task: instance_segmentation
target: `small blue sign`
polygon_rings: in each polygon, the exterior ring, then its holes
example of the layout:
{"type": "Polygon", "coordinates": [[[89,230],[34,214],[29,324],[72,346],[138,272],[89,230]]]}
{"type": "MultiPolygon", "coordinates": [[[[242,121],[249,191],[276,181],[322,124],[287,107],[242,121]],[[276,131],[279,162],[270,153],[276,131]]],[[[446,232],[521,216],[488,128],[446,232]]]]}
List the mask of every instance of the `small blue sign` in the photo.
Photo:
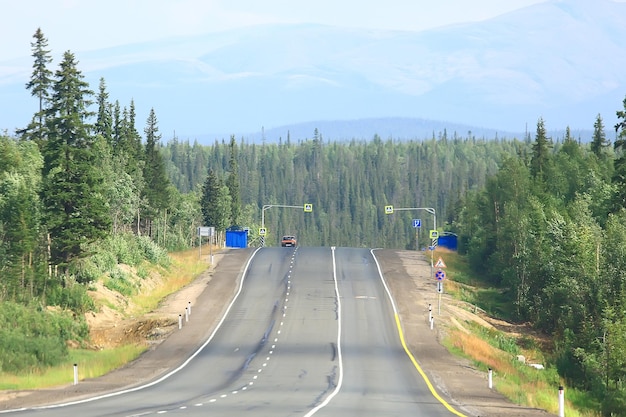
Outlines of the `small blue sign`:
{"type": "Polygon", "coordinates": [[[445,272],[441,270],[438,270],[435,274],[437,281],[443,281],[445,278],[445,272]]]}
{"type": "Polygon", "coordinates": [[[421,226],[421,219],[414,219],[412,220],[413,228],[420,228],[421,226]]]}

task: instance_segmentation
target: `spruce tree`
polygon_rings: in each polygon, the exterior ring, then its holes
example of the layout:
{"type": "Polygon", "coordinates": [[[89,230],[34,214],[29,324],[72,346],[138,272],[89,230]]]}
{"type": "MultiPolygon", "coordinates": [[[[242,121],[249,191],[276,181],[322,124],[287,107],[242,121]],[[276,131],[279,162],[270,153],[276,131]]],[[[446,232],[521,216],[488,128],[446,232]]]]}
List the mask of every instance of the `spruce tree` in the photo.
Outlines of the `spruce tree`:
{"type": "Polygon", "coordinates": [[[614,170],[613,183],[617,186],[615,200],[616,208],[626,208],[626,97],[623,102],[624,109],[616,112],[618,118],[618,122],[615,127],[617,138],[614,144],[614,148],[619,156],[614,161],[614,170]]]}
{"type": "Polygon", "coordinates": [[[538,177],[542,177],[549,157],[549,150],[551,146],[550,140],[547,136],[543,118],[540,118],[537,124],[537,128],[535,142],[532,146],[532,155],[530,168],[532,176],[536,178],[538,177]]]}
{"type": "Polygon", "coordinates": [[[594,130],[590,147],[592,152],[597,156],[601,157],[604,149],[608,147],[610,143],[606,138],[603,121],[601,116],[602,115],[598,114],[594,123],[594,130]]]}
{"type": "Polygon", "coordinates": [[[100,78],[99,93],[97,98],[98,108],[97,118],[95,126],[95,133],[102,135],[108,144],[112,146],[113,144],[113,123],[112,106],[108,100],[109,95],[106,89],[106,84],[104,78],[100,78]]]}
{"type": "Polygon", "coordinates": [[[48,67],[52,60],[48,46],[48,41],[39,27],[33,36],[35,40],[31,43],[32,55],[34,59],[33,70],[30,81],[26,85],[26,89],[30,90],[32,96],[35,96],[38,100],[38,109],[28,127],[17,131],[17,134],[28,140],[33,140],[41,146],[46,137],[46,107],[49,99],[53,73],[48,67]]]}
{"type": "Polygon", "coordinates": [[[148,204],[146,216],[149,221],[154,220],[159,212],[168,208],[170,199],[169,190],[169,180],[166,174],[165,164],[160,152],[159,143],[161,137],[158,131],[158,122],[154,110],[151,108],[144,131],[146,136],[146,142],[144,156],[145,164],[143,170],[145,185],[143,189],[143,194],[148,204]]]}
{"type": "Polygon", "coordinates": [[[231,204],[228,192],[228,188],[212,169],[209,169],[208,174],[202,188],[202,194],[200,203],[203,220],[204,225],[215,227],[217,231],[224,231],[231,216],[230,210],[231,204]]]}
{"type": "Polygon", "coordinates": [[[73,54],[67,50],[55,75],[47,118],[48,139],[45,143],[42,152],[44,157],[42,198],[46,223],[51,239],[51,263],[66,268],[74,260],[84,255],[85,244],[106,236],[111,224],[106,203],[102,196],[101,189],[103,180],[97,166],[98,157],[93,150],[94,140],[88,120],[94,114],[87,109],[92,103],[90,98],[93,94],[79,69],[73,54]]]}
{"type": "Polygon", "coordinates": [[[231,215],[230,219],[231,225],[240,225],[241,209],[241,202],[239,177],[238,168],[238,150],[234,135],[232,135],[230,139],[229,150],[230,150],[229,169],[229,174],[226,181],[226,184],[228,188],[231,199],[231,215]]]}

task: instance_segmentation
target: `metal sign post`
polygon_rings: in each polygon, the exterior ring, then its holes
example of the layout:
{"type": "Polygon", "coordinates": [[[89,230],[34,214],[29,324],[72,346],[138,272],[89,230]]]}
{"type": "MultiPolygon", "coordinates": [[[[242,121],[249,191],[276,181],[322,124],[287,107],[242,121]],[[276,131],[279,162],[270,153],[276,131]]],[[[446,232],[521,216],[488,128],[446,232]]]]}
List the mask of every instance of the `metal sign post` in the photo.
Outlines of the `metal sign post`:
{"type": "Polygon", "coordinates": [[[262,206],[261,227],[259,230],[259,233],[261,237],[261,246],[265,246],[265,240],[264,236],[265,236],[267,230],[265,227],[265,210],[275,207],[280,208],[294,208],[303,209],[304,213],[309,213],[313,211],[313,205],[310,203],[306,203],[302,205],[291,205],[271,204],[262,206]],[[263,231],[263,234],[260,232],[263,231]]]}
{"type": "Polygon", "coordinates": [[[419,230],[421,226],[421,219],[413,219],[412,222],[413,227],[415,230],[415,238],[416,242],[415,247],[416,251],[419,251],[419,230]]]}
{"type": "Polygon", "coordinates": [[[201,247],[202,245],[202,237],[205,236],[209,237],[210,254],[211,258],[211,263],[213,262],[212,255],[212,237],[214,236],[215,232],[215,227],[208,227],[202,226],[197,228],[197,232],[199,239],[199,256],[201,259],[202,255],[201,247]]]}
{"type": "Polygon", "coordinates": [[[437,282],[438,304],[438,313],[440,316],[441,312],[441,302],[443,290],[443,282],[445,278],[445,273],[442,269],[438,269],[435,275],[437,282]]]}

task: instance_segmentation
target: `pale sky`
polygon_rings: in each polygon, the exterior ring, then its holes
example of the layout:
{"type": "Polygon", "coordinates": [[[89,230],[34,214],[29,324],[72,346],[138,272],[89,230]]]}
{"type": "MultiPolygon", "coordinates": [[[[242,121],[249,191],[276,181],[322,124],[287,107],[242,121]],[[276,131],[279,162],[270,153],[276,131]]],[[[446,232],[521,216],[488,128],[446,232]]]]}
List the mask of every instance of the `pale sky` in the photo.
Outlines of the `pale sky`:
{"type": "Polygon", "coordinates": [[[173,36],[202,34],[245,26],[274,23],[316,23],[344,27],[417,31],[457,23],[483,20],[546,0],[300,0],[41,0],[0,0],[1,21],[0,28],[0,62],[31,55],[32,36],[39,26],[48,40],[49,49],[56,55],[68,50],[80,56],[80,52],[131,43],[168,38],[173,36]]]}

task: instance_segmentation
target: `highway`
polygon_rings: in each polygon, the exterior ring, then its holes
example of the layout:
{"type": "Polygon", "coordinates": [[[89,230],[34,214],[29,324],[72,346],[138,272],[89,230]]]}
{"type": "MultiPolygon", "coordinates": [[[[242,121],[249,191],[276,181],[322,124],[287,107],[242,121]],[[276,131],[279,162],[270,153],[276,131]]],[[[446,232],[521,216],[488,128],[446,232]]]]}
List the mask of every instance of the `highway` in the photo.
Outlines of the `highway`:
{"type": "Polygon", "coordinates": [[[421,416],[428,417],[462,415],[435,397],[402,345],[393,306],[371,251],[367,249],[298,247],[294,248],[261,248],[250,258],[238,292],[215,331],[203,346],[180,368],[145,386],[80,402],[14,411],[18,416],[148,416],[152,415],[199,416],[307,417],[312,416],[421,416]]]}

